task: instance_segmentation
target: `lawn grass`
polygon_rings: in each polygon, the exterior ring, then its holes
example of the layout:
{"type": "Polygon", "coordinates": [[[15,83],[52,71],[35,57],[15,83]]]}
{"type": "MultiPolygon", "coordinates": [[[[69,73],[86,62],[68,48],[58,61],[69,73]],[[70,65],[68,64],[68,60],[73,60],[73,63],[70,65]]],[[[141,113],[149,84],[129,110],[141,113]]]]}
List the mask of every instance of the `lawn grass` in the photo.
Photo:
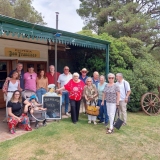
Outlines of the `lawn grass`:
{"type": "Polygon", "coordinates": [[[54,122],[49,124],[45,127],[43,127],[11,140],[0,143],[0,160],[44,160],[42,159],[51,160],[160,160],[160,116],[148,116],[143,113],[128,113],[128,126],[123,126],[120,130],[116,130],[112,135],[107,135],[104,125],[100,124],[95,126],[92,124],[87,124],[87,115],[80,115],[80,121],[76,125],[71,123],[70,119],[64,119],[59,122],[54,122]]]}

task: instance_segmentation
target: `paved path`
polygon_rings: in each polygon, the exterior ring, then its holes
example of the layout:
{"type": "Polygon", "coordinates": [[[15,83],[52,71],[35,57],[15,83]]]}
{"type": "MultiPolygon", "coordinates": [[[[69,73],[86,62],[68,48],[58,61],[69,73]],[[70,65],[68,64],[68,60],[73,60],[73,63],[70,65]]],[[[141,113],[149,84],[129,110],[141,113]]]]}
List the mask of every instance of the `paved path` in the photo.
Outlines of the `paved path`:
{"type": "MultiPolygon", "coordinates": [[[[8,128],[6,121],[4,124],[3,120],[5,115],[5,108],[1,109],[0,110],[0,142],[7,140],[9,140],[24,134],[27,133],[28,133],[28,132],[17,128],[16,133],[17,134],[10,134],[8,128]]],[[[35,123],[31,123],[32,128],[34,129],[34,127],[35,123]]],[[[64,115],[61,117],[64,118],[68,118],[68,116],[64,115]]],[[[52,123],[52,121],[48,122],[46,123],[52,123]]],[[[79,111],[82,112],[82,109],[79,111]]],[[[63,113],[63,111],[61,112],[63,113]]]]}

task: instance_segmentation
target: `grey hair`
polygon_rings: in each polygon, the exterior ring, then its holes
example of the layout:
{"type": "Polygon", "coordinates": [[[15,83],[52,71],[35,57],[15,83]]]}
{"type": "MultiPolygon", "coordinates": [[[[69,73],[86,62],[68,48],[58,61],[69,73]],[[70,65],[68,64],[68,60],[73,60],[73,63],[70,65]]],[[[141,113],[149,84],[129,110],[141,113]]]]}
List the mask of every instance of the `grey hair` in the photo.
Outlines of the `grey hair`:
{"type": "Polygon", "coordinates": [[[114,77],[115,79],[115,75],[113,73],[109,73],[108,75],[108,79],[110,77],[114,77]]]}
{"type": "Polygon", "coordinates": [[[93,82],[93,81],[92,77],[88,77],[85,81],[86,85],[89,78],[90,79],[92,84],[93,82]]]}
{"type": "Polygon", "coordinates": [[[50,65],[49,67],[56,67],[54,65],[50,65]]]}
{"type": "Polygon", "coordinates": [[[105,82],[106,80],[106,79],[104,75],[101,75],[99,78],[103,77],[104,79],[105,82]]]}
{"type": "Polygon", "coordinates": [[[19,65],[23,65],[22,66],[24,65],[20,62],[19,63],[18,61],[17,66],[19,65]]]}
{"type": "Polygon", "coordinates": [[[76,76],[78,76],[79,79],[79,75],[76,71],[74,74],[73,72],[73,77],[76,76]]]}
{"type": "Polygon", "coordinates": [[[121,76],[123,79],[123,74],[121,73],[117,73],[116,76],[121,76]]]}
{"type": "Polygon", "coordinates": [[[99,75],[98,71],[94,71],[93,73],[93,77],[95,73],[99,75]]]}

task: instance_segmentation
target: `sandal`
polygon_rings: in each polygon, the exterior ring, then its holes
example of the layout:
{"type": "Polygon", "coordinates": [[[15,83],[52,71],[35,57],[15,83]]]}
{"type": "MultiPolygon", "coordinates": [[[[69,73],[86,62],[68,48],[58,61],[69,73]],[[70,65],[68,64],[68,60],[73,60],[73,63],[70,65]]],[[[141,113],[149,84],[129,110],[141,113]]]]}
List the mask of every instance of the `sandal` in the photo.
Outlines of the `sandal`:
{"type": "Polygon", "coordinates": [[[11,134],[14,134],[15,133],[15,129],[13,127],[10,131],[11,134]]]}
{"type": "Polygon", "coordinates": [[[112,134],[113,133],[113,129],[108,129],[106,133],[107,134],[112,134]]]}

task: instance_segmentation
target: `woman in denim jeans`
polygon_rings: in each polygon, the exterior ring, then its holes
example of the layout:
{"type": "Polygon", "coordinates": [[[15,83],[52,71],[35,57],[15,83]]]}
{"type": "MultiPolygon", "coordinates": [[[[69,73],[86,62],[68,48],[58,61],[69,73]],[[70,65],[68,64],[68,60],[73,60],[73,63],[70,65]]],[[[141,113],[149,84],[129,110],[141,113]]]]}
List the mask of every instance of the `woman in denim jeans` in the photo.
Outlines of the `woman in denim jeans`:
{"type": "Polygon", "coordinates": [[[44,70],[40,70],[38,74],[37,81],[36,79],[37,87],[36,94],[38,98],[38,102],[41,103],[42,103],[42,95],[46,93],[48,88],[48,79],[45,74],[45,71],[44,70]]]}
{"type": "Polygon", "coordinates": [[[100,112],[98,118],[99,118],[99,122],[97,123],[105,123],[106,127],[107,126],[109,117],[108,117],[106,105],[106,101],[105,100],[104,105],[101,105],[102,101],[103,89],[104,91],[105,85],[108,83],[105,82],[105,78],[102,74],[100,77],[100,83],[98,83],[98,104],[97,104],[100,108],[100,112]]]}

